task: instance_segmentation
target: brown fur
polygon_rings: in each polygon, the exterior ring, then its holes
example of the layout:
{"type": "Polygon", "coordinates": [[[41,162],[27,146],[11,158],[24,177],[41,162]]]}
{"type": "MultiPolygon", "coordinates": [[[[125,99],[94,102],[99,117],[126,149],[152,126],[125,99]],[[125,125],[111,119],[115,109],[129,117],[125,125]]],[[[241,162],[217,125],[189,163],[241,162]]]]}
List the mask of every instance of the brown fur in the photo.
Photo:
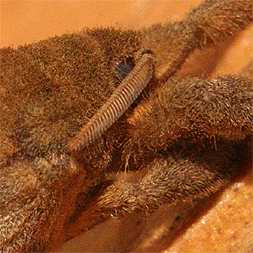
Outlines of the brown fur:
{"type": "Polygon", "coordinates": [[[237,140],[241,140],[252,134],[253,130],[253,84],[252,80],[234,76],[226,76],[211,80],[202,80],[198,78],[171,79],[155,92],[146,103],[137,107],[132,116],[128,120],[130,124],[129,129],[130,139],[124,152],[127,156],[126,159],[130,160],[129,153],[134,160],[140,160],[150,152],[150,155],[158,150],[166,148],[181,139],[189,139],[189,141],[200,142],[206,139],[210,139],[214,146],[218,139],[237,140]]]}
{"type": "Polygon", "coordinates": [[[93,199],[91,203],[85,203],[82,208],[77,209],[78,214],[66,227],[66,237],[69,238],[97,224],[109,216],[117,216],[135,212],[151,212],[163,203],[174,204],[179,201],[190,201],[206,197],[225,186],[231,179],[234,174],[238,172],[238,168],[246,155],[244,145],[232,145],[229,143],[218,143],[218,150],[214,150],[211,146],[202,150],[198,145],[175,146],[173,149],[158,156],[149,163],[143,170],[134,172],[127,174],[123,172],[116,177],[115,183],[100,192],[97,198],[93,199]],[[82,224],[86,224],[85,228],[82,224]]]}
{"type": "MultiPolygon", "coordinates": [[[[158,25],[142,31],[124,31],[108,28],[85,30],[78,34],[64,35],[15,49],[7,48],[0,49],[1,63],[0,102],[0,139],[2,143],[0,147],[0,252],[40,252],[47,251],[59,245],[66,239],[95,224],[116,212],[121,213],[122,204],[127,213],[144,208],[151,209],[166,201],[171,202],[189,197],[194,198],[203,197],[216,191],[227,182],[232,174],[228,169],[235,160],[233,169],[238,170],[235,154],[238,146],[222,139],[218,148],[221,152],[214,151],[198,141],[197,148],[191,154],[191,141],[180,139],[173,147],[169,147],[170,139],[168,135],[170,128],[166,117],[164,122],[160,122],[164,110],[172,110],[175,104],[166,104],[171,94],[178,94],[185,102],[188,92],[183,93],[185,86],[194,87],[207,85],[208,81],[184,79],[180,82],[166,79],[177,71],[186,58],[194,49],[223,39],[246,26],[253,18],[252,1],[246,0],[212,1],[205,3],[191,13],[185,21],[174,24],[158,25]],[[157,57],[156,75],[146,92],[154,91],[154,95],[143,96],[103,136],[83,152],[74,157],[70,156],[67,151],[68,142],[105,102],[120,83],[115,72],[115,64],[127,56],[131,56],[143,47],[151,49],[157,57]],[[128,158],[129,168],[139,169],[133,176],[140,186],[131,180],[117,180],[116,176],[108,177],[109,173],[114,173],[125,166],[125,157],[138,150],[139,140],[144,143],[143,147],[150,147],[160,133],[153,130],[165,130],[165,135],[158,147],[147,156],[138,157],[138,166],[128,158]],[[137,105],[138,117],[133,120],[133,110],[137,105]],[[157,129],[154,123],[161,124],[162,129],[157,129]],[[187,147],[181,153],[179,146],[187,147]],[[216,35],[216,22],[220,30],[216,35]],[[129,122],[138,128],[133,130],[129,122]],[[198,154],[203,154],[203,158],[198,158],[198,154]],[[151,135],[147,136],[147,131],[151,131],[151,135]],[[123,191],[129,185],[128,192],[123,191]],[[186,172],[190,181],[185,177],[186,172]],[[189,183],[195,185],[190,188],[189,183]]],[[[216,95],[222,109],[225,101],[233,91],[239,91],[236,102],[243,100],[242,111],[247,115],[241,114],[236,107],[223,116],[231,119],[233,115],[238,115],[238,129],[247,126],[245,133],[252,135],[252,118],[246,119],[252,111],[252,103],[244,100],[246,95],[252,100],[252,93],[247,93],[248,87],[252,82],[237,77],[231,78],[227,77],[212,82],[218,91],[211,90],[210,95],[216,95]],[[218,99],[220,90],[224,94],[222,99],[218,99]],[[230,82],[235,88],[230,90],[230,82]]],[[[197,107],[198,101],[192,99],[184,110],[197,107]]],[[[195,129],[200,132],[207,129],[201,120],[195,129]]],[[[215,133],[208,131],[204,132],[208,135],[215,133]]],[[[194,128],[187,132],[194,133],[194,128]]],[[[201,96],[197,91],[196,95],[201,96]]]]}

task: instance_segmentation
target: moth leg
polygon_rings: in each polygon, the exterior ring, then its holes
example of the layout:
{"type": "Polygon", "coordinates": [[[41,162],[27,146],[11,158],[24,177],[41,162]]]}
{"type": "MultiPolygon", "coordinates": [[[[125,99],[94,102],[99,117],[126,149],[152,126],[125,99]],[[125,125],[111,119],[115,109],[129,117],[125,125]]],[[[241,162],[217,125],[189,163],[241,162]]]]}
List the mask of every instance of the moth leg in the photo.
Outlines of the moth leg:
{"type": "Polygon", "coordinates": [[[139,106],[134,113],[129,119],[130,127],[130,134],[131,138],[129,147],[126,145],[126,153],[130,153],[129,149],[141,153],[139,150],[160,150],[165,148],[179,139],[185,139],[189,138],[194,141],[199,141],[205,139],[212,139],[241,140],[253,133],[253,81],[239,76],[225,76],[210,80],[204,80],[196,78],[174,79],[169,80],[166,84],[150,97],[150,101],[139,106]]]}
{"type": "Polygon", "coordinates": [[[79,215],[75,221],[70,222],[66,228],[66,238],[71,238],[83,231],[85,231],[111,216],[118,216],[139,211],[142,212],[149,212],[165,203],[172,204],[178,201],[198,199],[203,198],[219,190],[230,181],[232,175],[236,172],[239,167],[240,161],[236,146],[226,145],[221,145],[221,149],[217,151],[212,150],[208,150],[200,152],[192,152],[196,147],[189,148],[182,153],[177,151],[173,154],[168,154],[155,159],[142,170],[135,172],[127,173],[123,173],[117,178],[113,184],[106,188],[102,194],[98,194],[98,197],[79,215]]]}
{"type": "Polygon", "coordinates": [[[253,5],[252,0],[207,0],[191,11],[183,21],[169,24],[155,25],[144,31],[143,38],[143,47],[152,49],[156,56],[156,76],[163,81],[167,80],[178,70],[185,60],[195,49],[217,44],[219,42],[224,41],[238,32],[244,29],[249,23],[253,21],[253,5]]]}
{"type": "Polygon", "coordinates": [[[70,171],[64,164],[51,165],[53,163],[41,158],[32,162],[22,160],[13,162],[10,166],[2,167],[0,171],[0,252],[16,253],[21,252],[47,252],[60,244],[63,238],[63,225],[66,217],[71,210],[76,194],[77,188],[81,187],[80,181],[83,177],[70,171]]]}

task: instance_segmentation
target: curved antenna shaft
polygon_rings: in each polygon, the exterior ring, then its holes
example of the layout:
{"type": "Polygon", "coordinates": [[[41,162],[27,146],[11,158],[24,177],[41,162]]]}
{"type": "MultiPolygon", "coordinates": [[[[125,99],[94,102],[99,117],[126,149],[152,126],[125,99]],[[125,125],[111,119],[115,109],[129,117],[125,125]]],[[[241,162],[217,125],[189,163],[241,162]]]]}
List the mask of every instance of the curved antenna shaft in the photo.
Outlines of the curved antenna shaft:
{"type": "Polygon", "coordinates": [[[70,152],[76,153],[82,151],[86,147],[102,136],[106,130],[116,122],[130,106],[140,94],[147,85],[151,79],[153,75],[154,66],[153,62],[154,62],[152,53],[149,51],[143,51],[143,52],[132,71],[128,75],[115,90],[111,96],[107,101],[90,120],[87,124],[83,126],[78,134],[71,140],[69,144],[69,148],[70,152]]]}

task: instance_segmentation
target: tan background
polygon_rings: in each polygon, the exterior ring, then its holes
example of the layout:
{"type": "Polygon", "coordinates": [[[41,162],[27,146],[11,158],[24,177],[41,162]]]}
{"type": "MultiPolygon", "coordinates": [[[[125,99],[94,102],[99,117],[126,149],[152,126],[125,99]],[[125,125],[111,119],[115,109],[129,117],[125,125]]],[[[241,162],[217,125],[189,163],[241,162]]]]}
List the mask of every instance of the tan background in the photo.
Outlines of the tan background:
{"type": "Polygon", "coordinates": [[[155,22],[162,21],[179,19],[186,11],[200,2],[200,0],[82,0],[84,1],[76,0],[0,0],[1,16],[1,39],[0,46],[7,46],[28,43],[47,38],[49,36],[59,35],[63,33],[77,31],[86,26],[90,27],[99,26],[112,26],[135,28],[145,25],[149,25],[155,22]]]}
{"type": "MultiPolygon", "coordinates": [[[[177,253],[213,252],[222,253],[230,252],[235,253],[240,252],[253,253],[253,185],[253,172],[249,173],[230,186],[223,194],[217,196],[210,204],[206,203],[207,209],[188,223],[179,236],[172,237],[169,229],[177,213],[184,215],[184,208],[178,207],[174,209],[164,207],[151,217],[143,220],[139,217],[132,217],[121,220],[111,220],[98,226],[91,231],[66,244],[60,252],[126,252],[130,251],[139,252],[156,251],[160,252],[177,253]]],[[[98,1],[86,0],[82,1],[74,0],[32,0],[28,1],[20,0],[0,0],[0,16],[1,28],[0,33],[1,37],[0,46],[15,46],[36,41],[64,33],[79,31],[82,27],[107,26],[113,26],[126,28],[138,28],[158,22],[173,21],[181,19],[187,11],[198,4],[201,0],[102,0],[98,1]]],[[[244,32],[231,44],[223,48],[225,52],[219,59],[218,63],[211,75],[237,72],[253,58],[253,25],[248,30],[244,32]]]]}

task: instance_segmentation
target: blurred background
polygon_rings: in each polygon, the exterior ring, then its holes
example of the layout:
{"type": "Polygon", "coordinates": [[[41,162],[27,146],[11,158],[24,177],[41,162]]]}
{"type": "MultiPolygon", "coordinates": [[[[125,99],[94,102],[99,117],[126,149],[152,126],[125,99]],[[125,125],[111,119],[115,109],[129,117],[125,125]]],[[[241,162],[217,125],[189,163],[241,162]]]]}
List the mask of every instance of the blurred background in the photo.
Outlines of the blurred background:
{"type": "Polygon", "coordinates": [[[107,26],[112,26],[134,28],[140,28],[141,26],[153,24],[155,22],[163,22],[167,20],[175,20],[180,19],[185,12],[198,4],[201,0],[81,0],[0,0],[1,18],[1,39],[0,46],[13,46],[21,44],[34,42],[52,36],[70,32],[78,31],[84,27],[107,26]]]}

